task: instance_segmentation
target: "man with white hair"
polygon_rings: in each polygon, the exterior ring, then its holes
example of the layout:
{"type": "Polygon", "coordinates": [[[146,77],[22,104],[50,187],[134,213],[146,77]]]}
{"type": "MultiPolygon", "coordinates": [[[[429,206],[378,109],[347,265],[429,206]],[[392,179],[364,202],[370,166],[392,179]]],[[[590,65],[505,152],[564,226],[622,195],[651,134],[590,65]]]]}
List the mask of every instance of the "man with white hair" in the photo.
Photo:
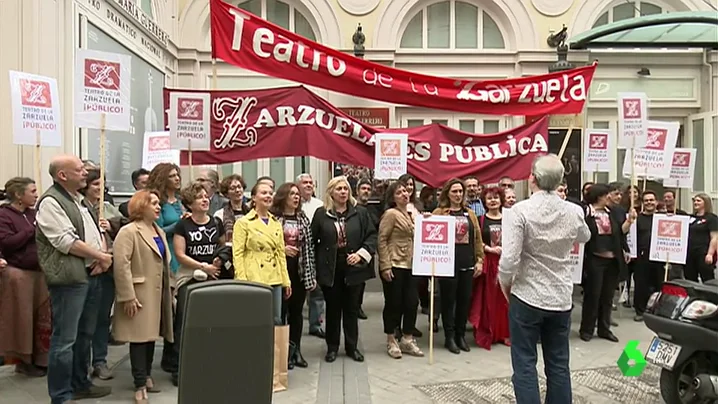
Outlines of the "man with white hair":
{"type": "Polygon", "coordinates": [[[197,179],[198,182],[202,183],[207,191],[210,203],[208,214],[212,216],[219,210],[223,208],[229,200],[218,193],[219,179],[219,175],[216,170],[206,169],[201,172],[197,179]]]}
{"type": "Polygon", "coordinates": [[[574,243],[587,243],[591,236],[581,208],[577,205],[563,200],[556,192],[564,177],[564,166],[555,154],[538,157],[534,162],[528,182],[532,193],[531,197],[514,205],[510,211],[506,211],[503,221],[502,245],[503,249],[499,265],[499,280],[501,287],[509,302],[509,323],[511,339],[511,359],[513,370],[512,380],[517,404],[542,403],[539,391],[537,369],[537,342],[541,339],[547,385],[546,402],[556,404],[571,404],[572,396],[569,363],[569,337],[571,321],[573,282],[572,277],[573,267],[570,256],[574,243]]]}
{"type": "MultiPolygon", "coordinates": [[[[301,193],[302,205],[303,213],[308,217],[311,222],[317,209],[323,206],[323,202],[314,196],[315,186],[312,176],[306,172],[298,176],[296,181],[301,193]]],[[[321,326],[322,313],[324,312],[324,299],[321,288],[315,288],[315,290],[311,291],[308,298],[309,326],[309,334],[324,339],[325,333],[321,326]]]]}

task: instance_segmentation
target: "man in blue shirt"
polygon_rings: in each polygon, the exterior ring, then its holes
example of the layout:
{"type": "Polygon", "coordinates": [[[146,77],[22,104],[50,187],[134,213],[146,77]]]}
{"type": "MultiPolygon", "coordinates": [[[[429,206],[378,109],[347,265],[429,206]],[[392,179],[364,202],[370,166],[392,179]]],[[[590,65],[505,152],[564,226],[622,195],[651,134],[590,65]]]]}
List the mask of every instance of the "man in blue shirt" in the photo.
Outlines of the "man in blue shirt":
{"type": "Polygon", "coordinates": [[[482,187],[478,179],[474,176],[468,176],[464,178],[464,183],[466,188],[467,194],[467,204],[470,209],[479,217],[485,214],[485,208],[480,198],[482,190],[482,187]]]}

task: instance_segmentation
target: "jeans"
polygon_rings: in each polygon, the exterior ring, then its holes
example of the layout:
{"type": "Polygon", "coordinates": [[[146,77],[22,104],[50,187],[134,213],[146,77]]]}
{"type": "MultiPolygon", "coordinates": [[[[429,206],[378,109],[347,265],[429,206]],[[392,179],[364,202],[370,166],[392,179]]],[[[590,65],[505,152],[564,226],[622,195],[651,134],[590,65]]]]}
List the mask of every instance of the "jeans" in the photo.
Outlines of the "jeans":
{"type": "Polygon", "coordinates": [[[50,344],[47,379],[49,396],[52,404],[60,404],[72,399],[73,393],[89,389],[92,384],[88,372],[90,361],[90,350],[93,337],[97,324],[100,294],[100,282],[99,277],[88,277],[88,282],[84,284],[64,285],[53,285],[48,287],[52,306],[52,320],[53,326],[50,344]]]}
{"type": "Polygon", "coordinates": [[[326,340],[328,351],[333,352],[338,352],[341,335],[342,327],[344,332],[344,344],[346,353],[351,353],[356,350],[358,341],[358,314],[361,285],[347,285],[345,281],[344,271],[349,270],[345,258],[337,259],[337,265],[335,271],[334,285],[330,287],[328,286],[322,286],[324,297],[326,301],[326,340]]]}
{"type": "Polygon", "coordinates": [[[315,332],[321,328],[322,322],[322,315],[325,309],[325,302],[323,292],[319,287],[309,293],[308,305],[309,319],[309,328],[310,332],[315,332]]]}
{"type": "Polygon", "coordinates": [[[299,274],[297,271],[290,271],[289,274],[292,286],[292,295],[286,300],[284,300],[282,316],[286,318],[289,325],[289,340],[299,349],[301,345],[301,339],[303,327],[303,309],[307,294],[299,274]]]}
{"type": "Polygon", "coordinates": [[[151,376],[151,372],[155,349],[155,344],[154,340],[149,342],[139,343],[130,343],[129,349],[131,370],[134,381],[134,386],[136,390],[144,388],[147,384],[147,379],[151,376]]]}
{"type": "Polygon", "coordinates": [[[469,311],[471,303],[471,298],[473,283],[473,270],[457,271],[454,277],[442,277],[438,279],[442,293],[441,294],[441,316],[446,339],[455,338],[463,338],[465,334],[469,311]]]}
{"type": "Polygon", "coordinates": [[[282,316],[283,296],[283,288],[280,284],[271,286],[272,290],[273,310],[273,317],[275,325],[282,325],[284,324],[282,316]]]}
{"type": "Polygon", "coordinates": [[[583,335],[593,336],[596,326],[599,337],[610,333],[613,298],[618,282],[619,277],[618,258],[606,258],[593,255],[583,258],[588,260],[587,270],[584,276],[584,292],[582,310],[581,324],[579,332],[583,335]]]}
{"type": "Polygon", "coordinates": [[[92,364],[93,368],[98,366],[107,364],[106,360],[107,356],[110,333],[112,307],[115,299],[115,288],[113,275],[110,271],[97,276],[100,286],[100,293],[98,313],[97,326],[92,342],[92,364]]]}
{"type": "Polygon", "coordinates": [[[417,278],[413,276],[410,269],[391,268],[394,276],[391,282],[387,282],[382,277],[382,283],[384,295],[384,307],[383,312],[384,334],[393,335],[396,329],[401,327],[402,333],[406,335],[411,335],[416,328],[417,312],[417,307],[419,303],[419,299],[417,285],[417,278]]]}
{"type": "Polygon", "coordinates": [[[569,338],[571,319],[571,310],[558,312],[539,309],[525,303],[512,294],[509,303],[509,324],[511,339],[511,359],[513,371],[512,381],[517,404],[541,404],[537,370],[537,342],[541,339],[544,364],[544,370],[547,386],[545,404],[572,404],[572,393],[569,364],[570,351],[569,338]]]}

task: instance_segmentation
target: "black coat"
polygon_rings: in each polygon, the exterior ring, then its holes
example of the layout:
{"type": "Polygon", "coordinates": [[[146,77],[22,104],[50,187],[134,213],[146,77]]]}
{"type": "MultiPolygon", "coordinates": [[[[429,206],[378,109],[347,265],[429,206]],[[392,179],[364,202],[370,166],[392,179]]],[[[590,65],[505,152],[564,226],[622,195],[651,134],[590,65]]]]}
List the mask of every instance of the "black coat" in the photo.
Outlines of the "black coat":
{"type": "MultiPolygon", "coordinates": [[[[629,251],[626,237],[621,228],[624,221],[618,221],[617,215],[613,213],[607,207],[611,224],[612,239],[611,249],[618,263],[619,273],[623,275],[627,272],[627,265],[625,261],[624,253],[629,251]]],[[[585,220],[591,232],[591,239],[585,244],[584,257],[590,257],[594,255],[595,245],[596,239],[598,235],[598,228],[595,219],[589,212],[590,207],[587,206],[584,210],[585,214],[585,220]]],[[[591,260],[584,258],[584,273],[591,260]]]]}
{"type": "MultiPolygon", "coordinates": [[[[311,231],[315,248],[315,252],[317,271],[317,281],[319,285],[330,287],[334,286],[338,245],[336,226],[337,218],[335,214],[320,207],[316,211],[311,224],[311,231]]],[[[374,256],[377,246],[377,231],[370,213],[366,208],[359,206],[349,206],[345,218],[345,229],[347,241],[347,254],[352,254],[362,249],[374,256]]],[[[369,263],[362,260],[359,264],[349,269],[345,276],[345,282],[349,285],[357,285],[376,276],[374,269],[369,263]]]]}

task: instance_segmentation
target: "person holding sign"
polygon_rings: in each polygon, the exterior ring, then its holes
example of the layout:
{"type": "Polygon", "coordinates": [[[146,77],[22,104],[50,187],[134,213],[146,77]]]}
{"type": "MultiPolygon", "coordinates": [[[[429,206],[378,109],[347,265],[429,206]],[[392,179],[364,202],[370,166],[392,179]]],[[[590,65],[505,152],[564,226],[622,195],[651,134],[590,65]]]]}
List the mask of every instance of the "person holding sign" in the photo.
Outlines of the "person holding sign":
{"type": "Polygon", "coordinates": [[[343,176],[333,178],[327,183],[323,206],[316,210],[311,225],[311,232],[315,246],[317,269],[317,281],[323,292],[326,304],[326,333],[327,353],[324,360],[330,363],[336,361],[340,342],[343,321],[345,349],[347,356],[358,362],[364,362],[364,355],[357,349],[358,335],[358,311],[362,288],[362,283],[374,277],[374,268],[369,265],[376,250],[377,240],[377,233],[369,213],[364,207],[358,206],[351,193],[349,181],[343,176]]]}
{"type": "MultiPolygon", "coordinates": [[[[614,294],[619,282],[619,274],[622,273],[628,259],[628,245],[622,229],[622,224],[609,208],[609,199],[610,187],[604,184],[595,184],[589,189],[586,199],[588,204],[585,208],[585,220],[591,231],[591,240],[585,245],[584,256],[583,286],[584,290],[581,326],[579,332],[580,338],[587,342],[593,338],[594,330],[598,327],[597,335],[601,338],[614,342],[618,342],[618,338],[611,332],[611,314],[614,294]]],[[[630,223],[634,220],[634,216],[629,216],[630,223]]]]}
{"type": "Polygon", "coordinates": [[[715,278],[714,268],[718,246],[718,217],[712,212],[712,203],[710,198],[707,194],[699,193],[693,199],[693,204],[694,212],[690,219],[687,258],[684,273],[686,279],[698,282],[699,277],[704,283],[715,278]]]}
{"type": "Polygon", "coordinates": [[[513,369],[512,380],[517,403],[541,403],[537,370],[537,344],[541,336],[547,384],[546,403],[572,403],[572,396],[569,363],[570,350],[569,339],[571,319],[573,284],[573,267],[570,257],[574,243],[586,243],[590,238],[591,233],[586,224],[580,207],[562,200],[555,191],[564,177],[564,166],[556,155],[539,156],[534,162],[528,182],[532,194],[530,198],[514,205],[509,214],[505,212],[502,222],[502,252],[499,264],[499,283],[509,303],[509,325],[511,337],[511,361],[513,369]]]}
{"type": "Polygon", "coordinates": [[[636,221],[636,234],[637,258],[634,262],[635,273],[634,274],[634,306],[636,315],[634,321],[642,321],[645,310],[650,296],[655,292],[660,291],[664,277],[664,263],[650,260],[650,252],[651,240],[653,233],[653,219],[654,213],[657,213],[657,199],[656,194],[652,191],[648,190],[643,193],[642,202],[643,209],[636,221]]]}
{"type": "Polygon", "coordinates": [[[445,184],[439,196],[439,205],[432,215],[450,215],[456,217],[455,234],[455,271],[453,277],[441,277],[439,280],[441,315],[445,336],[445,348],[455,354],[459,354],[461,350],[469,353],[470,349],[465,339],[466,325],[470,309],[473,279],[482,274],[484,255],[484,245],[478,220],[474,212],[465,205],[465,185],[460,179],[452,179],[445,184]]]}
{"type": "Polygon", "coordinates": [[[408,207],[410,200],[409,192],[403,182],[396,181],[390,184],[386,192],[386,205],[387,209],[382,216],[379,226],[378,239],[379,268],[382,281],[385,302],[383,312],[384,331],[387,336],[387,352],[390,357],[397,359],[401,358],[403,353],[413,356],[424,357],[423,353],[418,346],[413,336],[417,318],[418,295],[417,290],[417,280],[412,274],[413,245],[414,233],[414,218],[408,207]],[[394,331],[401,326],[401,340],[397,342],[394,331]]]}

